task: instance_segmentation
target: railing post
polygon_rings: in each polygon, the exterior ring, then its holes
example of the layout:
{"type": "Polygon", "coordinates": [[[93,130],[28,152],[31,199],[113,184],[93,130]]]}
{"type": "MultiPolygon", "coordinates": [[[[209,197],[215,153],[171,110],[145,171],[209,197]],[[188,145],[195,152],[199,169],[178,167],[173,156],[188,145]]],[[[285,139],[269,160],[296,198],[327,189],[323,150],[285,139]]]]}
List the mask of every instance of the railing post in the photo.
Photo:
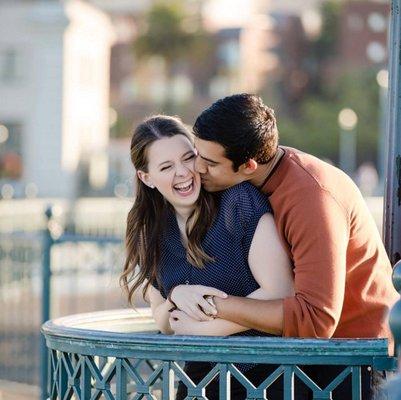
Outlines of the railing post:
{"type": "MultiPolygon", "coordinates": [[[[396,302],[396,303],[391,310],[389,318],[389,322],[390,326],[395,342],[395,350],[396,354],[399,354],[399,346],[401,343],[401,299],[396,302]]],[[[401,294],[401,260],[396,263],[394,267],[392,276],[393,284],[396,290],[401,294]]]]}
{"type": "MultiPolygon", "coordinates": [[[[42,270],[42,300],[41,319],[42,324],[50,319],[50,311],[51,269],[50,260],[51,252],[51,248],[54,242],[51,234],[50,225],[52,214],[52,209],[49,205],[45,212],[46,218],[46,226],[43,232],[43,247],[42,270]]],[[[41,400],[46,400],[48,397],[48,351],[46,345],[44,336],[41,334],[40,341],[40,370],[41,396],[41,400]]]]}
{"type": "Polygon", "coordinates": [[[401,0],[392,0],[391,5],[390,38],[389,49],[390,53],[389,64],[389,117],[387,126],[389,143],[388,144],[388,164],[385,195],[384,220],[384,240],[387,252],[393,266],[401,259],[401,95],[401,13],[401,0]]]}
{"type": "MultiPolygon", "coordinates": [[[[394,266],[393,273],[393,283],[399,294],[401,290],[401,95],[401,0],[391,0],[391,7],[390,33],[389,54],[389,114],[387,127],[388,133],[388,163],[385,196],[384,219],[383,230],[385,246],[391,262],[394,266]]],[[[389,320],[390,326],[395,342],[395,352],[399,355],[401,339],[401,299],[391,309],[389,320]]]]}
{"type": "MultiPolygon", "coordinates": [[[[395,346],[395,355],[400,356],[401,332],[401,299],[395,303],[390,312],[389,319],[389,323],[392,334],[394,338],[395,346]]],[[[399,399],[401,394],[401,375],[398,373],[398,377],[394,379],[387,384],[386,393],[388,399],[399,399]]],[[[393,282],[394,286],[399,293],[401,293],[401,260],[395,264],[393,271],[393,282]]]]}

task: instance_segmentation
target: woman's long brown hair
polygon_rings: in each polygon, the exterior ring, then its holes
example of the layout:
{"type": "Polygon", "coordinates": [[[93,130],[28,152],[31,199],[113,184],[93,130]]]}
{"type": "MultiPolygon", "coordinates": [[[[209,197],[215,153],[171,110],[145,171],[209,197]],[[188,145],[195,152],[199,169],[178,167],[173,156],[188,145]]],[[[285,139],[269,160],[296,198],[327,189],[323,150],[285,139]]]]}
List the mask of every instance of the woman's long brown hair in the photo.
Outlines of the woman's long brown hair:
{"type": "MultiPolygon", "coordinates": [[[[168,212],[171,206],[156,189],[151,189],[136,177],[136,195],[134,204],[128,215],[126,233],[126,259],[123,271],[120,277],[120,284],[127,293],[129,303],[133,305],[133,296],[137,289],[143,285],[143,298],[150,284],[157,282],[160,286],[160,280],[158,272],[158,266],[160,258],[160,243],[165,225],[168,212]]],[[[134,131],[131,142],[131,160],[136,170],[147,171],[147,151],[152,143],[159,139],[171,137],[180,134],[186,136],[192,141],[191,135],[179,118],[160,115],[149,118],[139,125],[134,131]]],[[[186,222],[187,244],[187,260],[196,267],[202,267],[204,263],[213,260],[202,250],[201,243],[214,218],[216,210],[215,196],[201,189],[195,208],[186,222]]]]}

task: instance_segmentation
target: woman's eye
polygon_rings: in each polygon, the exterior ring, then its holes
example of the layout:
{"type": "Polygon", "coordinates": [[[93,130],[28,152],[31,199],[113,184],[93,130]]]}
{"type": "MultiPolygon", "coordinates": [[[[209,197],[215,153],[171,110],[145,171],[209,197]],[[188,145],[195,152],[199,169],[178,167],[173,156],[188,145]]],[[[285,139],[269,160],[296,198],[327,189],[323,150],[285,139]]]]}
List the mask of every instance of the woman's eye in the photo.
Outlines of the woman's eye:
{"type": "Polygon", "coordinates": [[[160,170],[160,171],[164,171],[172,167],[170,166],[164,166],[166,167],[162,167],[160,170]]]}
{"type": "Polygon", "coordinates": [[[185,159],[185,161],[189,161],[193,159],[195,156],[195,154],[193,154],[189,156],[185,159]]]}

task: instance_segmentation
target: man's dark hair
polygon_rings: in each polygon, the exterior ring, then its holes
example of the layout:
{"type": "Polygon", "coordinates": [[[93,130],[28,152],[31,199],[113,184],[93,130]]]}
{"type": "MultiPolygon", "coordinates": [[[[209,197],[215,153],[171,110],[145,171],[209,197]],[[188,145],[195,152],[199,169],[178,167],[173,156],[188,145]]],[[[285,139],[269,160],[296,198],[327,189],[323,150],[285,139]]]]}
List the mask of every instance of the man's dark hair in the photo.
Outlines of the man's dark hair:
{"type": "Polygon", "coordinates": [[[225,148],[226,155],[233,163],[233,168],[236,172],[239,167],[250,159],[253,159],[261,164],[265,164],[276,154],[278,143],[278,131],[274,111],[265,105],[260,97],[252,94],[236,94],[219,100],[212,104],[208,109],[204,110],[196,120],[193,130],[195,135],[200,139],[217,142],[225,148]]]}

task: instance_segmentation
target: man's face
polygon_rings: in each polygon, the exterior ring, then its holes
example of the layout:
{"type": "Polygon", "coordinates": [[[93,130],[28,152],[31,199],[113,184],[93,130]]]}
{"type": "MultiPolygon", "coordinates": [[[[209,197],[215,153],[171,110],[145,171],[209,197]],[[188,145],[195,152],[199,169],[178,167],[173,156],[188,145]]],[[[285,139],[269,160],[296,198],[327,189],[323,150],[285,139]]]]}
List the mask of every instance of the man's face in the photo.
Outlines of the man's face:
{"type": "Polygon", "coordinates": [[[242,182],[246,180],[246,176],[241,173],[241,166],[236,173],[233,169],[233,162],[227,158],[225,154],[225,150],[223,146],[216,142],[195,138],[195,145],[198,155],[195,164],[196,171],[200,173],[202,185],[206,190],[211,192],[220,191],[242,182]]]}

